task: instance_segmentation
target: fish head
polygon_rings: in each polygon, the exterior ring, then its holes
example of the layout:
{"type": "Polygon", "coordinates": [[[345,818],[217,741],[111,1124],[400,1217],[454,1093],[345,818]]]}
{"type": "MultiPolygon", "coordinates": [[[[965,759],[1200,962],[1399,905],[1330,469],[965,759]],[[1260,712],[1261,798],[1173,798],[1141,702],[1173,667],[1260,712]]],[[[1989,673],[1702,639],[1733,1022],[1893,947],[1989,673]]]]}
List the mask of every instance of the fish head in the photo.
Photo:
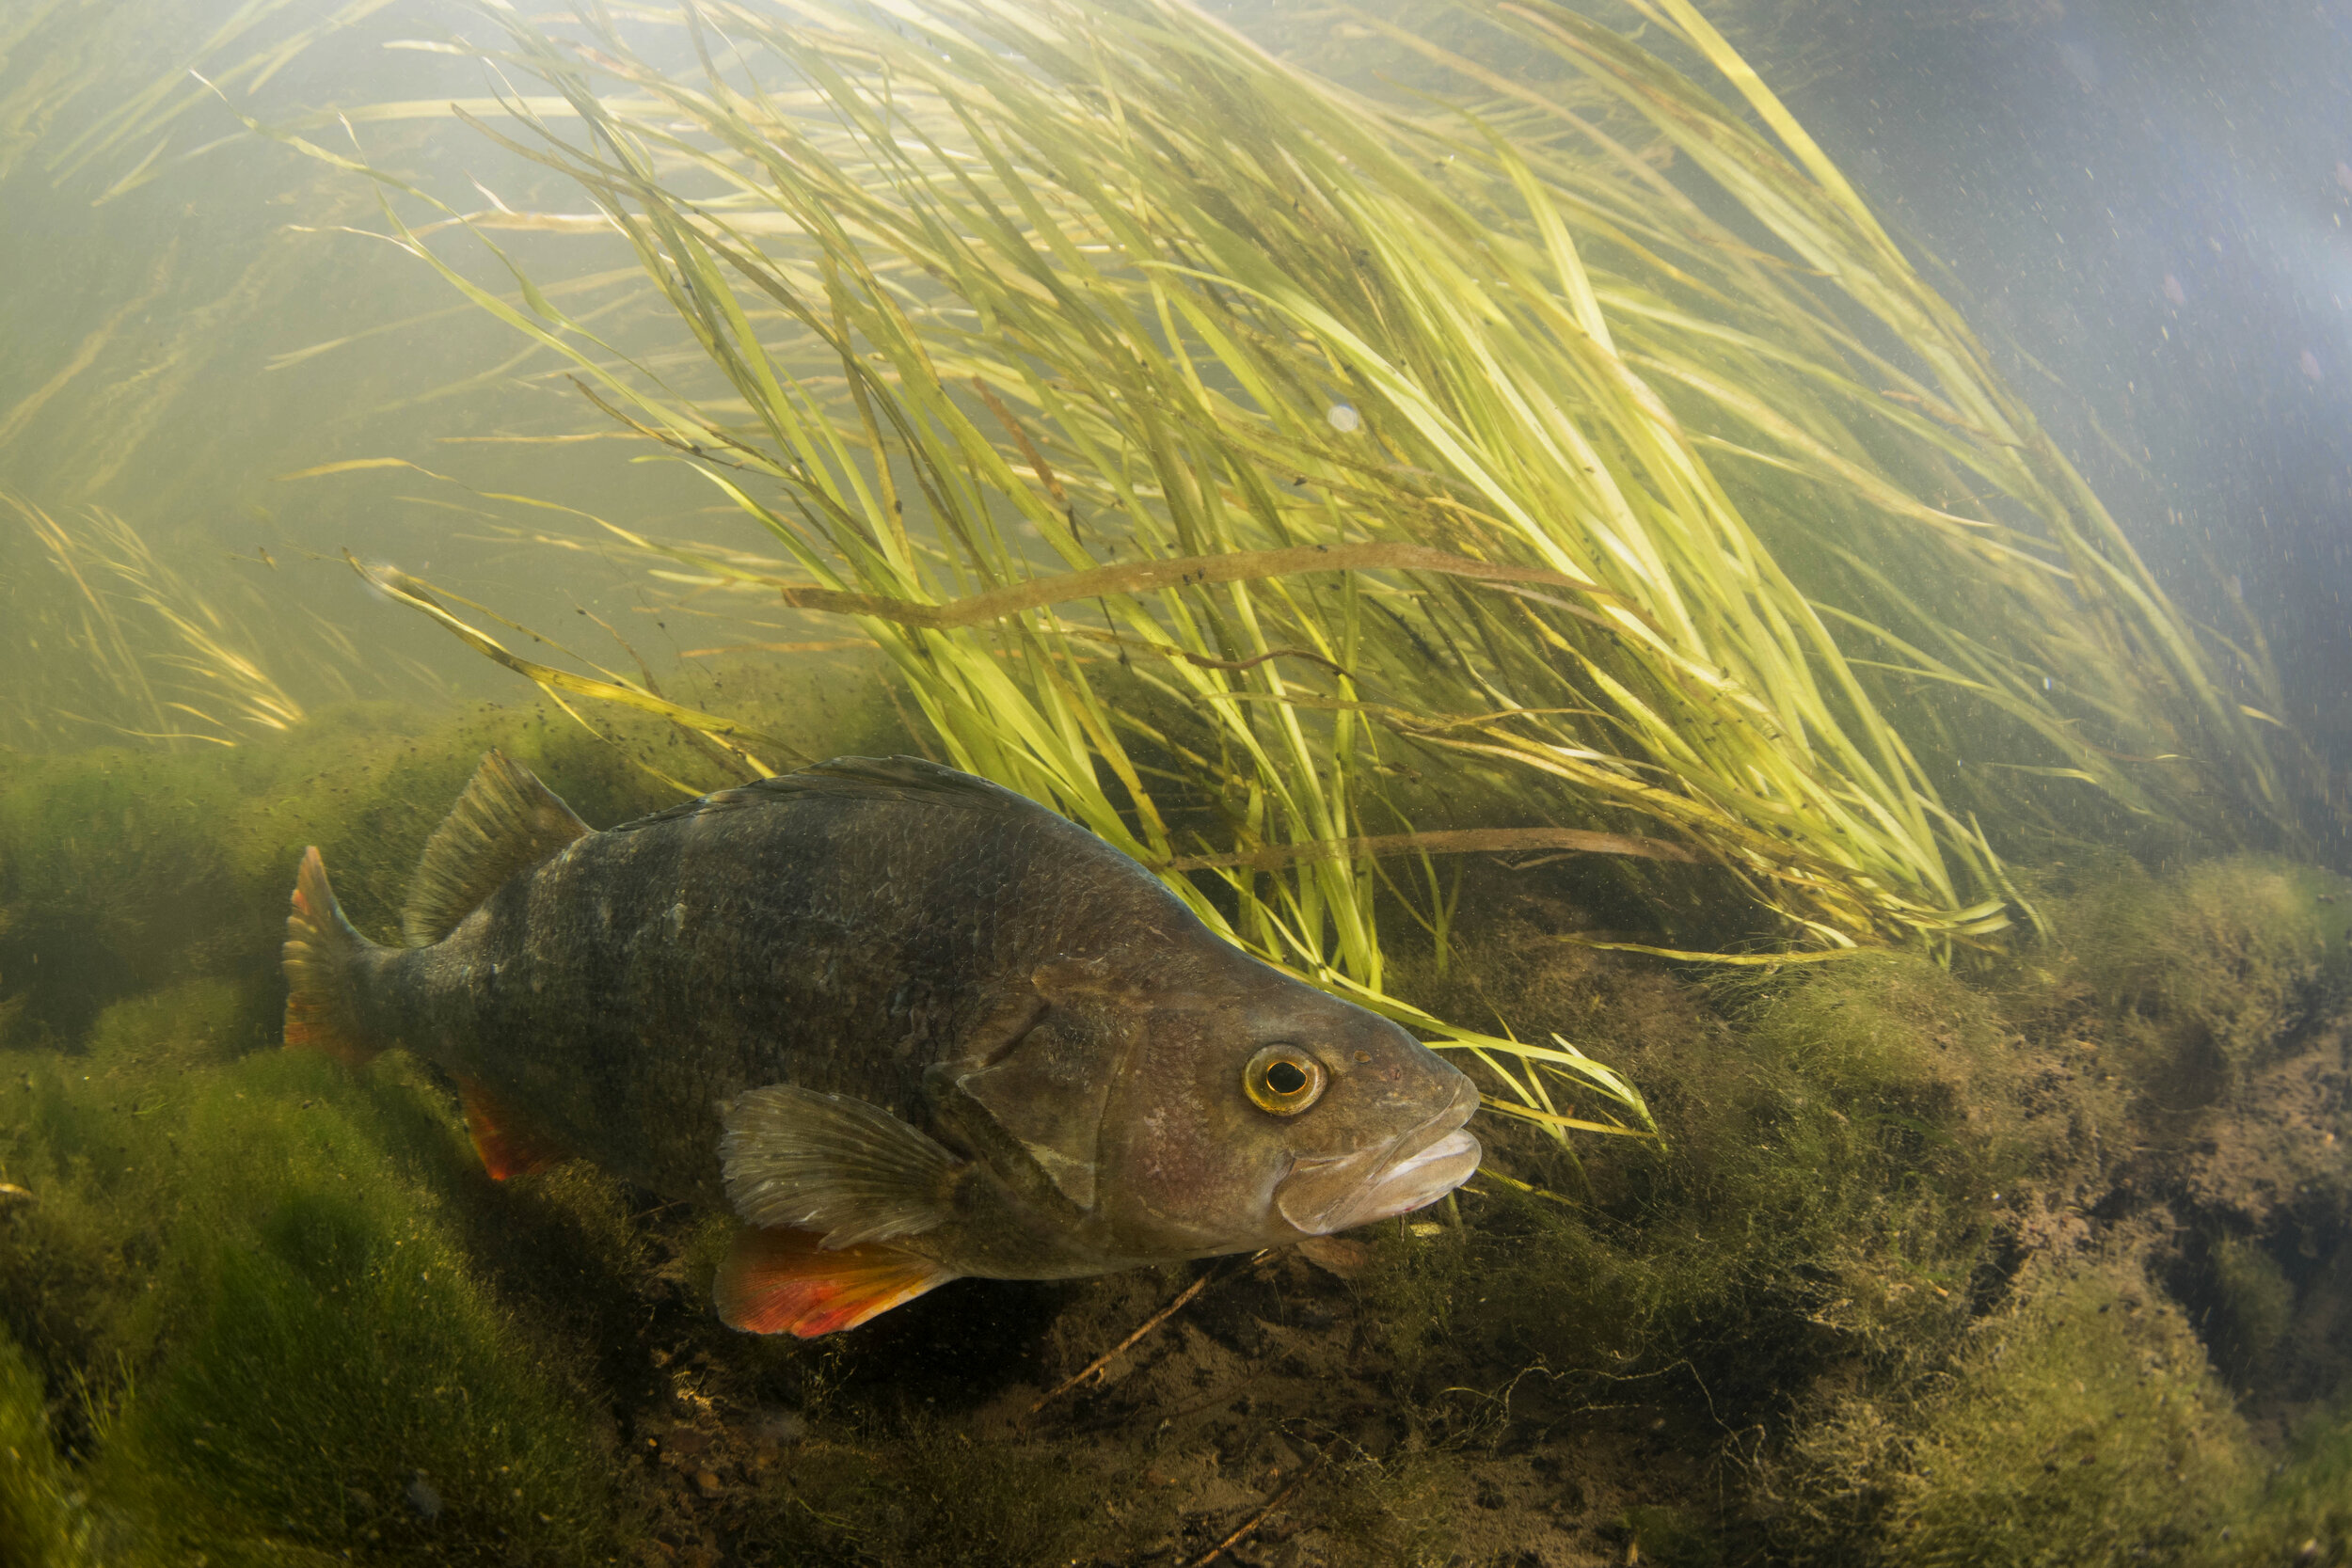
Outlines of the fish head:
{"type": "Polygon", "coordinates": [[[1128,1007],[1125,1064],[1104,1100],[1097,1138],[1095,1225],[1106,1249],[1139,1258],[1200,1256],[1292,1243],[1412,1211],[1441,1198],[1476,1170],[1482,1148],[1464,1125],[1480,1100],[1473,1083],[1393,1022],[1236,956],[1239,982],[1204,990],[1167,988],[1138,997],[1128,1007]]]}

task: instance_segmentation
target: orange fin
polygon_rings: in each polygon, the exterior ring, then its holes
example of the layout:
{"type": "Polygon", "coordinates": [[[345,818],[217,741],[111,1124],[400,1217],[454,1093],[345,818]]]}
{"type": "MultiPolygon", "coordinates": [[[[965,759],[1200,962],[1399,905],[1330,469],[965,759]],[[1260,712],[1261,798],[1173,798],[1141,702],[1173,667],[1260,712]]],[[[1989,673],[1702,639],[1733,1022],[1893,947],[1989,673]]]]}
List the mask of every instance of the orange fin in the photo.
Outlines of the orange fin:
{"type": "Polygon", "coordinates": [[[479,1081],[461,1077],[457,1080],[463,1112],[469,1135],[487,1174],[496,1181],[533,1173],[558,1164],[569,1157],[567,1152],[548,1140],[524,1131],[501,1099],[479,1081]]]}
{"type": "Polygon", "coordinates": [[[850,1328],[958,1276],[934,1262],[885,1245],[863,1244],[826,1250],[810,1231],[748,1227],[739,1232],[717,1275],[714,1291],[719,1317],[733,1328],[761,1334],[787,1333],[805,1338],[850,1328]]]}
{"type": "Polygon", "coordinates": [[[283,1041],[288,1048],[320,1050],[356,1069],[378,1054],[378,1046],[367,1039],[358,1019],[356,978],[372,945],[345,919],[333,893],[320,852],[314,846],[304,852],[292,899],[281,959],[289,991],[284,1016],[283,1041]]]}

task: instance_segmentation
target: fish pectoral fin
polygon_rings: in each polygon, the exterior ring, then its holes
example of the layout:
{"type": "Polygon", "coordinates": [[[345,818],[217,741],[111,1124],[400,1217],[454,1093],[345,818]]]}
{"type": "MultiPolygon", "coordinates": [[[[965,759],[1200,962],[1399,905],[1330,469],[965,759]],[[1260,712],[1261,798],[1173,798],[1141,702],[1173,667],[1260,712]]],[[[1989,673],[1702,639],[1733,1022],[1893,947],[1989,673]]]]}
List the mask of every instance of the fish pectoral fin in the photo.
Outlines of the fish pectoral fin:
{"type": "Polygon", "coordinates": [[[878,1106],[854,1098],[776,1085],[747,1091],[726,1108],[721,1149],[727,1195],[738,1214],[755,1227],[817,1232],[826,1249],[842,1250],[934,1228],[951,1216],[953,1188],[969,1166],[930,1136],[878,1106]]]}
{"type": "Polygon", "coordinates": [[[570,1154],[552,1141],[529,1131],[500,1097],[480,1081],[462,1077],[457,1080],[463,1113],[469,1136],[487,1174],[496,1181],[535,1172],[564,1162],[570,1154]]]}
{"type": "Polygon", "coordinates": [[[883,1245],[826,1246],[813,1231],[752,1226],[739,1232],[714,1280],[714,1298],[719,1317],[732,1328],[761,1334],[789,1333],[803,1338],[851,1328],[959,1276],[930,1260],[883,1245]]]}

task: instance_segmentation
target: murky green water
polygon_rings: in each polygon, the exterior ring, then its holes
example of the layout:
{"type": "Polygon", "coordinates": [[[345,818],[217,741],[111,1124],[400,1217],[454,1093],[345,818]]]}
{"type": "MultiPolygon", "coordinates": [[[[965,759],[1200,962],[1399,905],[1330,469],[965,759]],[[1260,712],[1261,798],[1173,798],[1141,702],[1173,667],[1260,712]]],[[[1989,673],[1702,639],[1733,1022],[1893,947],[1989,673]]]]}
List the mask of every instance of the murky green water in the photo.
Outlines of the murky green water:
{"type": "MultiPolygon", "coordinates": [[[[2328,218],[2352,177],[2249,108],[2251,150],[2184,119],[2179,190],[2235,193],[2232,223],[2166,206],[2115,125],[2199,59],[2218,102],[2242,89],[2265,42],[2054,6],[1953,19],[1704,8],[1788,95],[1895,235],[1885,293],[1831,187],[1758,137],[1788,182],[1744,198],[1658,75],[1589,38],[1589,78],[1498,12],[1221,8],[1174,54],[1106,8],[1087,69],[998,45],[961,59],[825,44],[859,84],[925,105],[917,69],[1065,72],[1009,122],[1091,125],[1003,230],[1101,225],[1009,283],[987,256],[990,207],[1019,182],[910,145],[901,166],[857,162],[816,87],[749,40],[780,11],[710,16],[701,48],[778,96],[766,122],[706,84],[697,40],[659,8],[609,18],[600,122],[675,194],[633,250],[568,166],[495,103],[513,94],[575,148],[588,123],[511,55],[502,80],[473,51],[530,52],[493,11],[419,4],[0,5],[0,1563],[2352,1563],[2352,894],[2329,440],[2342,325],[2314,303],[2341,245],[2328,218]],[[396,944],[409,881],[485,750],[528,767],[594,829],[812,758],[918,752],[991,773],[1160,869],[1205,921],[1433,1040],[1482,1085],[1485,1165],[1455,1196],[1404,1217],[1296,1245],[1075,1280],[959,1279],[844,1335],[737,1333],[711,1293],[737,1222],[579,1160],[491,1180],[453,1084],[426,1055],[281,1051],[287,895],[314,845],[353,923],[396,944]],[[2115,152],[2132,196],[2089,294],[1955,230],[1926,123],[2016,122],[2050,137],[2025,159],[1979,147],[1996,216],[2037,199],[2075,235],[2102,198],[2050,175],[2059,145],[2115,152]],[[1300,68],[1429,121],[1398,131],[1357,99],[1295,98],[1300,138],[1261,165],[1255,110],[1290,103],[1233,66],[1225,23],[1300,68]],[[795,169],[848,168],[887,202],[729,186],[706,150],[739,109],[795,169]],[[1505,236],[1464,262],[1448,331],[1412,335],[1473,242],[1374,251],[1411,211],[1505,236]],[[1132,95],[1129,166],[1181,171],[1085,206],[1119,90],[1132,95]],[[872,288],[841,290],[805,236],[848,214],[872,288]],[[1085,569],[1087,591],[942,619],[971,594],[1085,569]],[[1227,118],[1173,126],[1134,50],[1227,118]],[[1173,579],[1244,552],[1410,546],[1173,579]],[[1566,237],[1556,244],[1496,148],[1520,157],[1566,237]],[[742,343],[766,345],[785,388],[765,401],[742,343]],[[2232,337],[2207,297],[2265,302],[2232,337]]],[[[1676,12],[1589,14],[1733,103],[1676,12]]]]}

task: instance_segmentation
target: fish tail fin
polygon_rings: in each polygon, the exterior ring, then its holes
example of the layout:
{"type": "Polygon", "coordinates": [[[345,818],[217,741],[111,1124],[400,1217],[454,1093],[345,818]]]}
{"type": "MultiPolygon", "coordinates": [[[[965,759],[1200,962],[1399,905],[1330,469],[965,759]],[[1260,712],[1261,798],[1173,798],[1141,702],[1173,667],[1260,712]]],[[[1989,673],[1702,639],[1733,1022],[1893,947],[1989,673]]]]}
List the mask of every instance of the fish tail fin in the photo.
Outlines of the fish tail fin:
{"type": "Polygon", "coordinates": [[[287,1047],[322,1050],[352,1067],[363,1065],[382,1049],[367,1040],[358,1021],[356,969],[372,944],[344,918],[333,892],[319,850],[313,846],[304,852],[293,898],[281,959],[289,989],[284,1022],[284,1043],[287,1047]]]}

